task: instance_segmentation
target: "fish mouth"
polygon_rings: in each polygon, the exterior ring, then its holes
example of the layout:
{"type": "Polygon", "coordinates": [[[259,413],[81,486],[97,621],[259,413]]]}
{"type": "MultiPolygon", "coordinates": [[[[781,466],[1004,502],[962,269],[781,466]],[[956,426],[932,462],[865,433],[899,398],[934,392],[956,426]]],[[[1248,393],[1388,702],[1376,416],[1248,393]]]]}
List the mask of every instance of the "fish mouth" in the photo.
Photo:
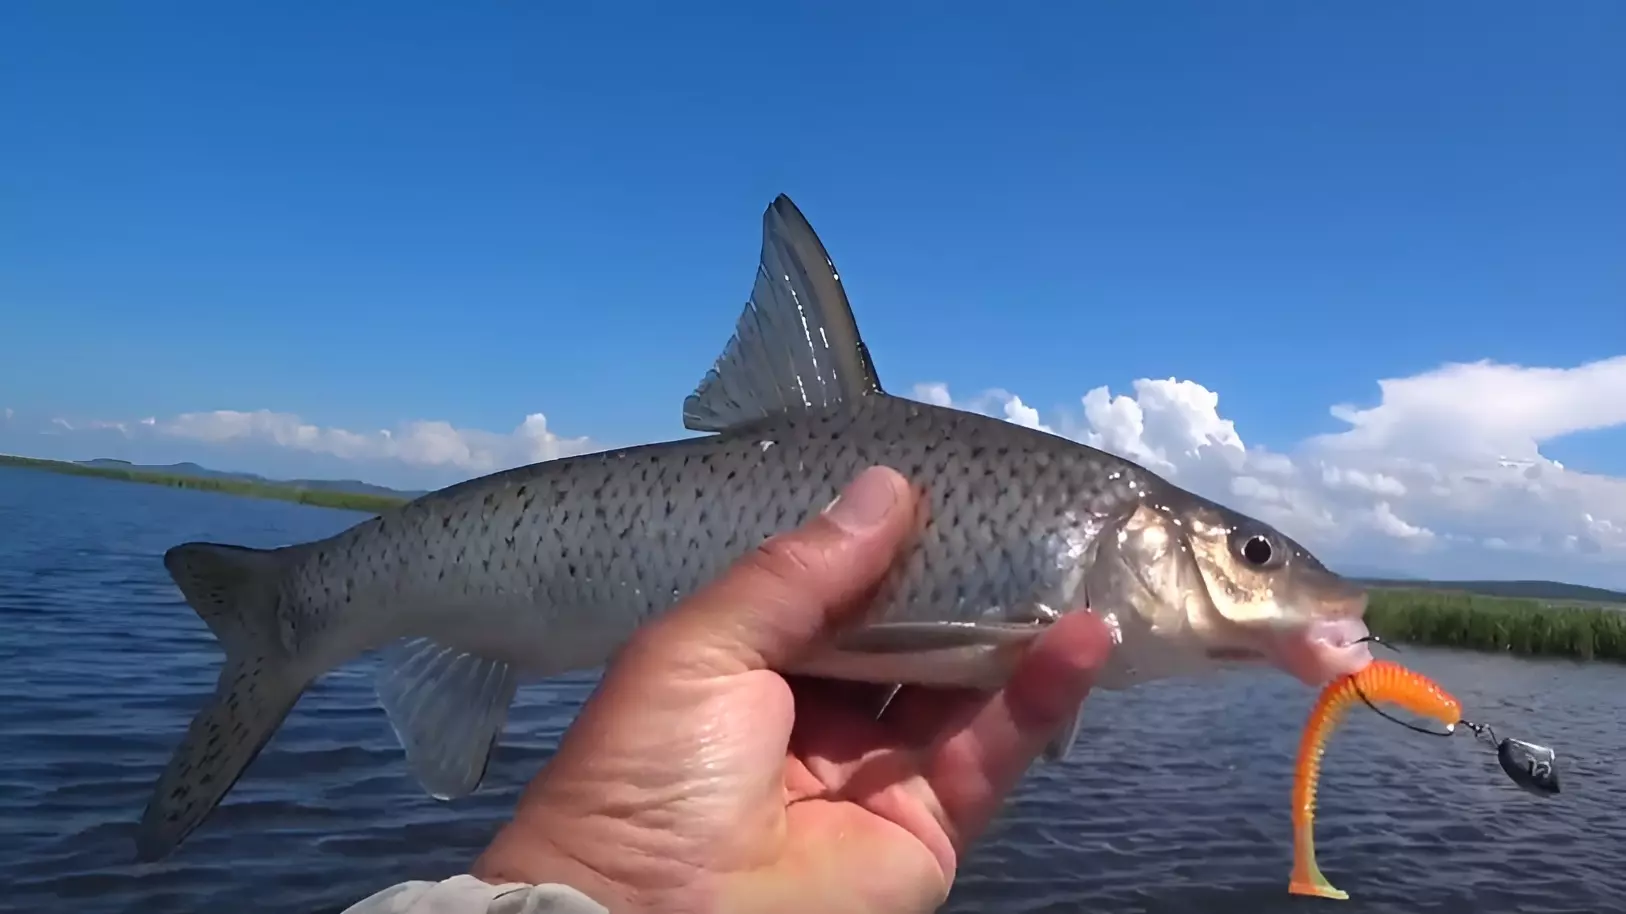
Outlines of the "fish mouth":
{"type": "Polygon", "coordinates": [[[1287,672],[1307,685],[1318,686],[1339,677],[1359,672],[1374,660],[1367,640],[1371,634],[1364,621],[1358,617],[1318,620],[1280,642],[1276,652],[1278,664],[1287,672]]]}

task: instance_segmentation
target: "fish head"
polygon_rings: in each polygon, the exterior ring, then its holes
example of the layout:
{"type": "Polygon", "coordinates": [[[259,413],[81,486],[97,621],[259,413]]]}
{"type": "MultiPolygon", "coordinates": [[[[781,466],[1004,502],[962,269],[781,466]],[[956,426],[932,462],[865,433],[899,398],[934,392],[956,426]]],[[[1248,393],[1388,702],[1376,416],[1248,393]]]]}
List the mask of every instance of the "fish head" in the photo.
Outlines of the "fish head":
{"type": "Polygon", "coordinates": [[[1216,666],[1271,665],[1312,686],[1362,669],[1372,660],[1365,621],[1365,589],[1331,571],[1303,546],[1268,524],[1172,487],[1162,495],[1148,494],[1133,510],[1103,531],[1091,588],[1091,602],[1132,608],[1131,622],[1154,633],[1162,651],[1173,648],[1186,666],[1216,666]]]}

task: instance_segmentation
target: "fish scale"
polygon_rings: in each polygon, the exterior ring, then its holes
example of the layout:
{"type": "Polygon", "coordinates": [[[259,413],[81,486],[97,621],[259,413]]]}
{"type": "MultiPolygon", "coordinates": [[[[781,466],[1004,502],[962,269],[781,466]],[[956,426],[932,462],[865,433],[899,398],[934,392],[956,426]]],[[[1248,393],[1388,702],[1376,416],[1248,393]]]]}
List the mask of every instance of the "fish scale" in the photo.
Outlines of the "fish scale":
{"type": "Polygon", "coordinates": [[[877,621],[972,621],[1014,606],[1066,597],[1064,552],[1089,543],[1104,518],[1134,501],[1139,469],[1123,461],[1103,475],[1100,454],[1068,454],[1072,443],[978,415],[888,397],[825,416],[800,416],[725,435],[568,458],[496,474],[419,500],[397,515],[373,519],[320,544],[292,572],[291,602],[320,617],[346,612],[358,623],[338,650],[348,654],[379,646],[396,635],[391,614],[407,613],[449,622],[434,633],[453,644],[484,625],[507,647],[509,660],[543,676],[565,671],[547,660],[561,614],[619,644],[640,624],[712,579],[747,549],[810,518],[864,467],[878,463],[894,467],[921,487],[926,519],[915,550],[893,573],[872,616],[877,621]],[[515,633],[535,634],[531,644],[515,633]]]}
{"type": "MultiPolygon", "coordinates": [[[[1262,660],[1311,678],[1348,659],[1312,634],[1358,618],[1365,598],[1280,531],[1184,490],[1130,461],[1061,437],[979,414],[894,397],[883,390],[829,255],[795,206],[781,196],[766,210],[756,285],[721,356],[683,405],[684,422],[698,437],[546,461],[449,486],[318,541],[265,550],[217,543],[183,543],[166,552],[164,564],[191,607],[210,626],[226,655],[215,693],[198,712],[155,787],[137,833],[138,858],[164,857],[207,817],[274,733],[310,682],[371,650],[381,651],[375,691],[415,779],[429,795],[450,800],[478,788],[520,682],[601,666],[642,625],[692,593],[762,542],[811,518],[866,467],[879,464],[899,470],[922,495],[917,537],[889,574],[865,620],[783,671],[891,685],[997,688],[1009,678],[1028,645],[1061,614],[1088,605],[1105,618],[1117,643],[1096,684],[1107,689],[1262,660]]],[[[1076,719],[1044,751],[1048,759],[1065,757],[1078,733],[1076,719]]]]}

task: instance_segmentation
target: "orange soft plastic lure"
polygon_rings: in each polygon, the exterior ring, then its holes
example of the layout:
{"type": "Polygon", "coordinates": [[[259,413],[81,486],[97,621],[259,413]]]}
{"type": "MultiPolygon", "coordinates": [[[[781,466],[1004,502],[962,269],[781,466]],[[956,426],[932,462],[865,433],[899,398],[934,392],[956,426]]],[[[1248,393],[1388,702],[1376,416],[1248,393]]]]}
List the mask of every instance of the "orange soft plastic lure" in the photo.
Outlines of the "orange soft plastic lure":
{"type": "Polygon", "coordinates": [[[1289,886],[1289,893],[1344,900],[1349,895],[1331,885],[1320,870],[1316,860],[1313,833],[1316,792],[1326,742],[1350,706],[1365,699],[1375,704],[1382,702],[1396,705],[1414,714],[1438,720],[1450,732],[1462,719],[1460,702],[1430,679],[1396,663],[1375,659],[1359,673],[1338,678],[1324,688],[1312,710],[1301,737],[1293,790],[1294,861],[1289,886]]]}

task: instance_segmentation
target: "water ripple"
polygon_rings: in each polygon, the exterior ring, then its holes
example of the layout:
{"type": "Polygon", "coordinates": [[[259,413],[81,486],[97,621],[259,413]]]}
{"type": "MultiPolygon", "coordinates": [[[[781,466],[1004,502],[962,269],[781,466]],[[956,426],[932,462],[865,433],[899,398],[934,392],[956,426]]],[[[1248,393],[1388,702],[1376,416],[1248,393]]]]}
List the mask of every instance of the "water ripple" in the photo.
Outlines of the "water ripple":
{"type": "MultiPolygon", "coordinates": [[[[334,533],[357,516],[288,504],[0,468],[0,724],[5,750],[0,760],[0,876],[16,909],[50,910],[69,900],[76,912],[187,911],[218,904],[290,911],[334,911],[390,882],[460,872],[489,840],[592,686],[580,676],[522,692],[482,793],[448,805],[417,791],[371,692],[370,665],[363,661],[318,681],[211,820],[168,861],[136,865],[131,840],[146,795],[191,714],[212,690],[219,654],[202,623],[179,599],[158,561],[166,547],[191,538],[267,546],[334,533]]],[[[1097,696],[1072,761],[1036,768],[983,843],[967,857],[947,910],[958,912],[1268,912],[1309,910],[1318,903],[1285,894],[1291,847],[1288,800],[1293,754],[1310,696],[1286,678],[1236,674],[1097,696]]],[[[1354,714],[1335,737],[1325,765],[1317,832],[1321,863],[1334,883],[1353,893],[1342,912],[1526,912],[1532,914],[1626,911],[1626,826],[1619,815],[1626,733],[1618,726],[1626,669],[1418,650],[1406,661],[1449,684],[1476,717],[1494,722],[1500,732],[1554,744],[1565,755],[1565,794],[1551,801],[1525,795],[1502,777],[1493,754],[1469,738],[1433,739],[1405,732],[1370,715],[1354,714]]]]}

